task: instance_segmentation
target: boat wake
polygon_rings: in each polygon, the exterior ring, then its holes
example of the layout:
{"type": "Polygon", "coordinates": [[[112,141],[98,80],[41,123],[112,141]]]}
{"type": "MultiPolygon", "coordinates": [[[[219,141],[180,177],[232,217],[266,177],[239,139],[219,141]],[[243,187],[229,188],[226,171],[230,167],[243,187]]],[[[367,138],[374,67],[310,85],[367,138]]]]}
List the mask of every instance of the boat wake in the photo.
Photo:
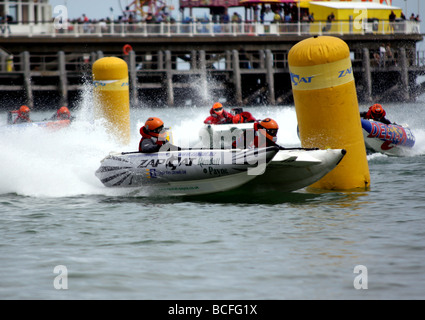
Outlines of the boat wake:
{"type": "Polygon", "coordinates": [[[412,128],[412,132],[413,130],[415,133],[416,140],[415,145],[412,149],[408,151],[407,156],[414,156],[425,155],[425,131],[424,129],[412,128]]]}
{"type": "Polygon", "coordinates": [[[101,125],[94,128],[92,124],[81,122],[75,122],[67,128],[54,132],[47,131],[38,127],[31,127],[8,130],[1,133],[0,147],[3,152],[2,165],[0,169],[0,194],[11,193],[28,196],[43,197],[52,197],[73,196],[81,194],[94,194],[103,193],[102,189],[93,173],[99,163],[99,159],[104,156],[105,149],[117,148],[108,138],[101,125]]]}
{"type": "MultiPolygon", "coordinates": [[[[69,197],[85,195],[95,195],[141,197],[149,194],[148,190],[140,189],[132,195],[126,190],[106,188],[94,174],[99,165],[101,160],[111,152],[136,151],[140,137],[139,129],[148,117],[154,115],[162,118],[166,125],[172,127],[174,144],[184,147],[190,146],[198,138],[198,132],[203,126],[203,121],[208,115],[210,107],[161,108],[152,109],[147,107],[131,109],[131,141],[129,145],[122,145],[114,140],[107,132],[103,123],[94,121],[91,117],[90,103],[86,103],[80,109],[73,113],[76,119],[70,126],[61,130],[52,132],[39,127],[17,128],[0,129],[0,147],[3,152],[2,165],[0,169],[0,194],[15,194],[33,197],[69,197]]],[[[294,107],[257,107],[244,109],[250,112],[258,119],[270,117],[279,122],[278,143],[286,147],[297,147],[301,145],[297,135],[297,121],[294,107]]],[[[391,120],[401,123],[408,123],[416,138],[416,144],[409,152],[408,156],[425,155],[425,129],[423,125],[423,116],[418,111],[418,117],[404,119],[405,113],[401,111],[391,116],[391,120]]],[[[6,124],[6,113],[0,113],[0,124],[6,124]]],[[[35,110],[32,117],[43,118],[44,114],[38,116],[35,110]]],[[[369,155],[369,160],[380,155],[369,155]]],[[[393,114],[394,109],[388,113],[393,114]]]]}

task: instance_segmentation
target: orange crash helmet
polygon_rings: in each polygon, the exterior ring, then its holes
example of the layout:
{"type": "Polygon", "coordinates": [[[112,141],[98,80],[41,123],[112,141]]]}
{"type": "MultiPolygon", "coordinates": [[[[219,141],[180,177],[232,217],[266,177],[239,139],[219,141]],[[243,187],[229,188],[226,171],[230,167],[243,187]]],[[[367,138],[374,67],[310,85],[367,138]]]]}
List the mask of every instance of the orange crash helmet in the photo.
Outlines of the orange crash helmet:
{"type": "Polygon", "coordinates": [[[150,135],[154,137],[158,137],[161,132],[164,128],[164,122],[160,119],[156,117],[149,117],[145,123],[145,129],[148,131],[150,135]]]}
{"type": "Polygon", "coordinates": [[[57,112],[57,117],[61,119],[70,119],[70,113],[69,109],[65,106],[61,107],[57,112]]]}
{"type": "Polygon", "coordinates": [[[266,137],[270,140],[275,142],[277,139],[277,134],[279,127],[276,121],[270,118],[266,118],[266,119],[260,121],[258,128],[260,129],[264,129],[266,132],[266,137]]]}
{"type": "Polygon", "coordinates": [[[380,119],[384,117],[385,117],[386,113],[382,106],[379,104],[373,104],[375,105],[371,106],[371,114],[374,119],[380,119]]]}
{"type": "Polygon", "coordinates": [[[213,106],[213,109],[216,114],[221,114],[223,111],[223,107],[221,103],[220,102],[216,102],[213,106]]]}
{"type": "Polygon", "coordinates": [[[30,112],[30,111],[29,107],[28,107],[24,105],[23,105],[19,108],[18,113],[20,115],[28,116],[30,112]]]}

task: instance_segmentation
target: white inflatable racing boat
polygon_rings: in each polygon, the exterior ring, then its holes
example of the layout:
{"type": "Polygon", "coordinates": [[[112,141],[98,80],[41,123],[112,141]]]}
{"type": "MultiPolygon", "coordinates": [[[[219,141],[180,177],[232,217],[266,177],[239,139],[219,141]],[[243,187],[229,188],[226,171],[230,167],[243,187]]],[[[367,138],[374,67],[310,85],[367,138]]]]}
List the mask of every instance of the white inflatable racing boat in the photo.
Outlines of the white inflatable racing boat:
{"type": "Polygon", "coordinates": [[[143,188],[146,194],[162,196],[170,195],[174,196],[206,194],[230,190],[238,187],[263,174],[268,164],[278,151],[276,147],[255,149],[233,150],[193,149],[170,151],[165,151],[154,153],[126,152],[122,153],[112,153],[103,159],[100,166],[95,174],[105,186],[120,188],[143,188]]]}

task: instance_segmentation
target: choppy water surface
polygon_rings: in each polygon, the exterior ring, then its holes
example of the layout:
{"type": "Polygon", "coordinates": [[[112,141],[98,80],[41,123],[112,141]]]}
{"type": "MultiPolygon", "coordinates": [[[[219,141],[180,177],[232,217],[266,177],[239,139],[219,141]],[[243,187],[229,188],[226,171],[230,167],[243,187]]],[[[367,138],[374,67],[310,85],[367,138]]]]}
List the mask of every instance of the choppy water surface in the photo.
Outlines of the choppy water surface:
{"type": "MultiPolygon", "coordinates": [[[[408,123],[417,137],[416,146],[407,157],[389,157],[377,154],[367,156],[371,178],[371,190],[361,192],[313,192],[305,189],[287,194],[277,192],[259,196],[235,197],[230,193],[191,198],[150,198],[126,196],[104,187],[94,175],[101,159],[111,151],[132,151],[137,149],[139,126],[150,116],[160,116],[173,130],[175,140],[183,143],[193,139],[210,107],[167,109],[132,109],[132,141],[130,146],[121,146],[108,137],[102,125],[90,120],[89,108],[83,105],[76,114],[77,120],[70,128],[52,133],[40,129],[0,130],[0,146],[3,153],[0,168],[0,298],[5,299],[361,299],[425,299],[425,201],[423,196],[425,191],[425,119],[422,103],[386,105],[388,117],[398,123],[408,123]],[[367,269],[367,289],[355,289],[356,277],[366,273],[355,271],[356,265],[367,269]],[[56,289],[59,274],[64,274],[56,266],[64,266],[68,272],[67,290],[56,289]]],[[[287,146],[298,146],[295,109],[288,107],[246,108],[259,118],[271,116],[280,123],[279,142],[287,146]]],[[[33,112],[33,118],[45,118],[50,112],[33,112]]],[[[2,124],[6,123],[6,113],[2,112],[0,118],[2,124]]]]}

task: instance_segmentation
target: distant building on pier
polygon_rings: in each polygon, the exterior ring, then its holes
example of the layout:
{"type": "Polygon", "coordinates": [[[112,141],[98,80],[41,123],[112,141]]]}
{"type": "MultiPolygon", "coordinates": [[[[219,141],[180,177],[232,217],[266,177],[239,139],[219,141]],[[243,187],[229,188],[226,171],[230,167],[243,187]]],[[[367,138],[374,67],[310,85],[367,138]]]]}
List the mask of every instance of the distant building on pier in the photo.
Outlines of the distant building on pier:
{"type": "Polygon", "coordinates": [[[193,8],[210,8],[210,15],[212,16],[213,22],[219,22],[219,17],[224,15],[229,7],[242,7],[243,5],[240,0],[180,0],[179,3],[180,9],[184,14],[184,9],[189,8],[189,16],[193,18],[193,8]]]}
{"type": "Polygon", "coordinates": [[[0,0],[0,16],[3,18],[1,19],[8,18],[8,24],[41,24],[52,21],[52,6],[50,5],[48,0],[0,0]]]}

